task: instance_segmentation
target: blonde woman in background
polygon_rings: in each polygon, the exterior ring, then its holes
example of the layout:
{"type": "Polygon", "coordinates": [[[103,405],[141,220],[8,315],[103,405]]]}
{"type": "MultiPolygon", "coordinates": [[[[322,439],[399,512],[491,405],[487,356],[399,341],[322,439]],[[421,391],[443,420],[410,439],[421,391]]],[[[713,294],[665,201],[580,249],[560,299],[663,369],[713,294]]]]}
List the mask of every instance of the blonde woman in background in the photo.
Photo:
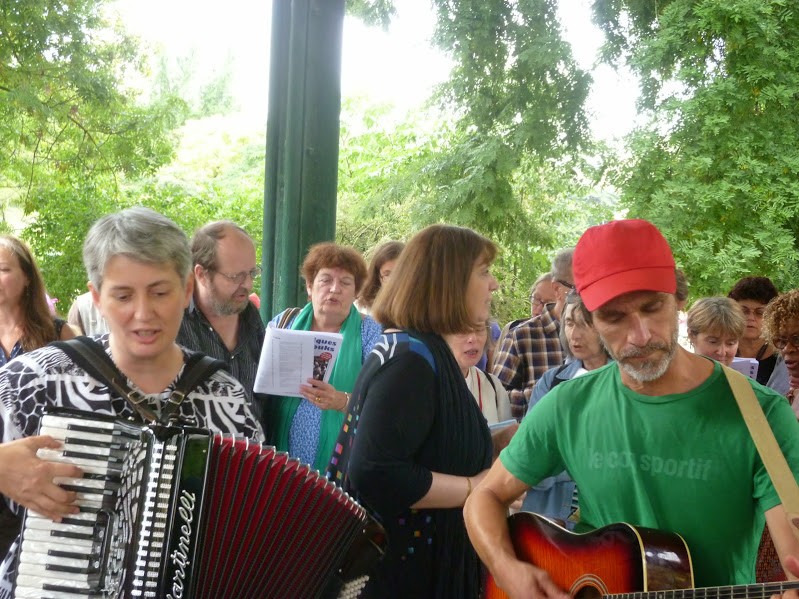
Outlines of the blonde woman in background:
{"type": "Polygon", "coordinates": [[[696,353],[720,362],[726,366],[730,366],[737,352],[740,339],[744,332],[746,320],[739,304],[730,298],[718,296],[698,299],[692,306],[687,315],[688,338],[696,353]]]}

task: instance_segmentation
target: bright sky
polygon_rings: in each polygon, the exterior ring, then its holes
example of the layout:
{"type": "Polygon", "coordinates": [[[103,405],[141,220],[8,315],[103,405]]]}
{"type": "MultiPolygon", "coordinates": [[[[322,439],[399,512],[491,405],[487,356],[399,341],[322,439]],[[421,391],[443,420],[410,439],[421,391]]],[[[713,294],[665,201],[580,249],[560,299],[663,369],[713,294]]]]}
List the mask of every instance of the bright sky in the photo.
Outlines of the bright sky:
{"type": "MultiPolygon", "coordinates": [[[[207,79],[223,65],[227,55],[234,60],[233,90],[242,111],[265,122],[267,105],[269,36],[272,3],[261,0],[226,0],[221,9],[212,4],[186,0],[117,0],[117,5],[128,29],[152,47],[163,47],[171,56],[185,56],[193,53],[197,71],[207,79]]],[[[429,0],[396,0],[398,14],[387,33],[379,28],[368,28],[355,19],[345,20],[342,65],[342,89],[344,97],[365,96],[377,102],[390,102],[408,111],[426,100],[434,85],[446,78],[450,65],[447,58],[430,46],[434,23],[429,0]]],[[[601,34],[590,22],[589,0],[567,0],[562,4],[569,7],[562,17],[566,37],[572,42],[576,58],[584,68],[594,69],[594,87],[588,106],[595,134],[603,140],[626,134],[634,123],[636,88],[633,77],[619,75],[607,66],[594,67],[596,50],[601,42],[601,34]]]]}

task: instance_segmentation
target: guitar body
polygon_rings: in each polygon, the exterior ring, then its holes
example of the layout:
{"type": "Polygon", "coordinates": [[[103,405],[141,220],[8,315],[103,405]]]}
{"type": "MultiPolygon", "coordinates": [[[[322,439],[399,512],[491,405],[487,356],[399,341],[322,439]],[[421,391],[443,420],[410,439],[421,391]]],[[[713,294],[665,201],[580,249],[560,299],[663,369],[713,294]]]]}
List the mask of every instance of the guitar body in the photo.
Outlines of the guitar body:
{"type": "MultiPolygon", "coordinates": [[[[583,534],[571,533],[547,519],[532,513],[520,512],[509,517],[511,537],[518,557],[547,571],[555,583],[578,599],[588,599],[611,594],[694,588],[690,554],[683,539],[678,535],[625,524],[614,524],[583,534]]],[[[485,599],[507,599],[507,595],[498,588],[489,573],[483,595],[485,599]]]]}

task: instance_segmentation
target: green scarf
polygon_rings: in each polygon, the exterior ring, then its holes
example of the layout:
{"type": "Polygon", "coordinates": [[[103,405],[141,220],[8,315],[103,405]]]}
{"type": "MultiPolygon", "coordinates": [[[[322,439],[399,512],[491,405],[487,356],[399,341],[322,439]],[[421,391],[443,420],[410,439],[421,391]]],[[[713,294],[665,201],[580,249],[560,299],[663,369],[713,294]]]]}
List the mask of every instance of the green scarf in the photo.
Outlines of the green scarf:
{"type": "MultiPolygon", "coordinates": [[[[328,382],[338,391],[349,392],[353,390],[355,381],[362,366],[362,337],[361,332],[362,320],[360,314],[353,305],[348,316],[344,321],[340,329],[343,339],[328,382]]],[[[270,415],[270,424],[273,428],[272,440],[279,451],[287,451],[290,430],[298,407],[303,399],[296,397],[276,397],[271,403],[273,409],[270,415]]],[[[344,413],[336,410],[322,410],[320,431],[309,431],[309,434],[318,434],[319,438],[313,467],[321,472],[326,469],[336,440],[344,419],[344,413]]],[[[309,302],[296,317],[290,328],[294,330],[310,330],[313,320],[313,305],[309,302]]]]}

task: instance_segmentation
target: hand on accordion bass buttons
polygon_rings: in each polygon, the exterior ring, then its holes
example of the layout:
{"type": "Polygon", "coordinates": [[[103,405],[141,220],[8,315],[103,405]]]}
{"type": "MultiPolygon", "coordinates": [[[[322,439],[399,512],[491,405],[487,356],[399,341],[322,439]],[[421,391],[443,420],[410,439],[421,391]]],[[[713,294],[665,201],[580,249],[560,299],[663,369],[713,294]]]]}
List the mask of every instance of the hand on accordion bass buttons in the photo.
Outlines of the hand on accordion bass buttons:
{"type": "Polygon", "coordinates": [[[48,462],[38,458],[36,454],[39,449],[58,449],[62,444],[49,436],[35,436],[0,444],[0,491],[15,502],[46,517],[59,522],[63,516],[77,513],[79,508],[75,505],[76,493],[62,489],[53,479],[65,477],[78,478],[83,475],[80,468],[71,464],[48,462]]]}

